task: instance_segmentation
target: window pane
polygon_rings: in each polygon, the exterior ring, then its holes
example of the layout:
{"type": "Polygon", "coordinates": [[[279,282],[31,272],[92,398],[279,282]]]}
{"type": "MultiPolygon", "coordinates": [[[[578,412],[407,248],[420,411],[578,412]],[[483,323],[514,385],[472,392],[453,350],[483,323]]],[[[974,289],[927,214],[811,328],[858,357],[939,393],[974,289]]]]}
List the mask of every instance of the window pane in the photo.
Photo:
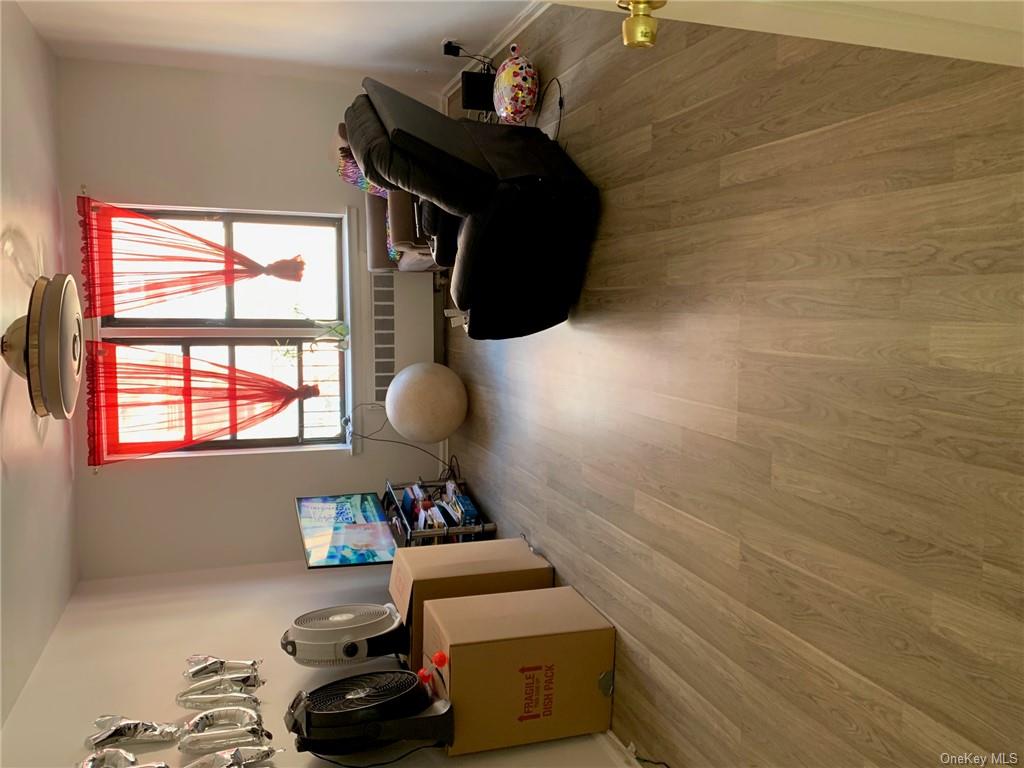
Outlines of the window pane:
{"type": "Polygon", "coordinates": [[[251,319],[300,319],[304,317],[324,320],[337,319],[340,315],[337,299],[338,289],[336,227],[328,226],[239,222],[233,225],[233,245],[235,250],[264,265],[300,254],[306,265],[301,283],[265,276],[239,282],[235,286],[235,317],[251,319]]]}
{"type": "Polygon", "coordinates": [[[338,437],[342,434],[341,427],[341,419],[343,408],[343,393],[340,373],[343,356],[333,345],[309,343],[303,346],[303,383],[308,384],[317,384],[321,396],[305,400],[303,410],[303,437],[308,438],[323,438],[338,437]]]}
{"type": "MultiPolygon", "coordinates": [[[[118,392],[118,441],[127,444],[172,441],[182,441],[185,437],[185,414],[183,397],[165,393],[147,394],[118,392]]],[[[182,350],[179,345],[148,345],[140,348],[123,346],[117,350],[118,365],[130,363],[154,367],[151,383],[156,386],[179,388],[183,386],[183,378],[180,372],[180,357],[182,350]],[[179,356],[170,359],[165,356],[169,354],[179,356]],[[171,365],[178,370],[176,375],[171,365]]]]}
{"type": "MultiPolygon", "coordinates": [[[[269,346],[245,345],[238,344],[235,348],[236,368],[270,377],[294,387],[298,385],[298,355],[296,346],[274,345],[269,346]]],[[[261,423],[239,432],[238,439],[278,438],[298,437],[298,404],[294,401],[284,411],[261,423]]]]}
{"type": "MultiPolygon", "coordinates": [[[[173,318],[224,319],[226,315],[226,294],[224,288],[193,295],[189,295],[173,298],[144,307],[115,311],[118,318],[173,318]]],[[[163,218],[167,223],[220,245],[224,244],[224,224],[217,221],[163,218]]],[[[144,256],[167,256],[177,252],[172,248],[126,240],[120,246],[125,250],[144,256]]],[[[114,250],[118,251],[118,238],[131,238],[139,235],[138,220],[127,218],[116,218],[111,220],[115,243],[114,250]]],[[[161,260],[155,257],[145,268],[147,272],[171,275],[183,268],[179,262],[161,260]]],[[[138,261],[131,262],[114,257],[113,263],[114,271],[138,271],[138,261]]],[[[198,264],[189,266],[190,271],[205,269],[218,270],[224,267],[214,264],[198,264]]]]}
{"type": "MultiPolygon", "coordinates": [[[[227,384],[222,385],[218,382],[206,382],[205,385],[215,390],[205,404],[202,400],[193,400],[193,429],[195,434],[208,434],[212,431],[230,428],[230,410],[222,405],[228,400],[227,384]],[[217,402],[217,389],[223,391],[223,402],[217,402]]],[[[229,348],[225,345],[206,345],[193,342],[190,349],[190,354],[194,361],[204,361],[225,366],[229,366],[229,348]]],[[[229,440],[233,437],[229,431],[214,440],[229,440]]]]}

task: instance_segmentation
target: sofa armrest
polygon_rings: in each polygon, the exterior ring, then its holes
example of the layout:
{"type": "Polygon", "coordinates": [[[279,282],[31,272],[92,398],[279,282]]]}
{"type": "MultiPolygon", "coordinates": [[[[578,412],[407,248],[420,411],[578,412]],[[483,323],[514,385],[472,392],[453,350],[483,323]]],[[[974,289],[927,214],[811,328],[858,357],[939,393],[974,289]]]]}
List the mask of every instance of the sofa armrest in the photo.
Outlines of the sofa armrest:
{"type": "Polygon", "coordinates": [[[500,189],[490,203],[479,212],[463,218],[458,232],[456,257],[451,276],[450,294],[457,308],[465,312],[471,310],[474,301],[486,300],[490,297],[480,295],[479,284],[486,284],[488,274],[494,269],[500,269],[500,265],[496,264],[500,259],[487,259],[492,255],[489,248],[499,234],[492,225],[497,211],[508,196],[500,189]]]}
{"type": "Polygon", "coordinates": [[[395,269],[395,263],[389,258],[387,244],[387,231],[386,227],[387,201],[376,195],[365,193],[367,267],[370,272],[387,271],[395,269]]]}
{"type": "Polygon", "coordinates": [[[397,249],[425,247],[428,243],[419,231],[416,215],[417,204],[413,196],[407,192],[399,190],[390,192],[387,199],[388,217],[392,243],[397,249]]]}

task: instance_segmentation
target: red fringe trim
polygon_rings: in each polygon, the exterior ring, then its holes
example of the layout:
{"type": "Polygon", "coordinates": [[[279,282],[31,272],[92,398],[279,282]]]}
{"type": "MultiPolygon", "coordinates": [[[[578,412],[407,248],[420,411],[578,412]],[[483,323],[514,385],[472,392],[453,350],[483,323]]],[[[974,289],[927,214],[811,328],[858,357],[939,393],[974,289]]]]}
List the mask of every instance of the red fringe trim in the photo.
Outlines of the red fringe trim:
{"type": "Polygon", "coordinates": [[[91,199],[85,196],[77,196],[77,208],[81,233],[81,242],[83,289],[85,300],[85,317],[95,317],[93,304],[94,300],[94,292],[93,287],[98,279],[96,272],[96,267],[91,256],[97,250],[93,240],[92,203],[91,199]]]}
{"type": "Polygon", "coordinates": [[[102,367],[97,357],[104,355],[103,347],[87,342],[86,347],[87,418],[88,466],[99,466],[103,464],[103,438],[105,431],[102,419],[103,410],[100,401],[104,389],[100,382],[102,367]]]}

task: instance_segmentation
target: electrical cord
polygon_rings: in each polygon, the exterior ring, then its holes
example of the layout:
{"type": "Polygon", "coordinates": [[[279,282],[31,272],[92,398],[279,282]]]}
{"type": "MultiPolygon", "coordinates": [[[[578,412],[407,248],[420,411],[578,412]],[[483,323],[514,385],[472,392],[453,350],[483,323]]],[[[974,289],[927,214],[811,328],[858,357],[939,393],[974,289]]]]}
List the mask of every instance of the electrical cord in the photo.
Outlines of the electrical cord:
{"type": "Polygon", "coordinates": [[[546,95],[550,86],[554,83],[558,83],[558,119],[555,134],[552,140],[557,141],[560,133],[564,107],[564,100],[562,90],[562,86],[558,77],[555,77],[547,82],[540,96],[535,114],[534,127],[537,127],[540,115],[542,111],[546,95]]]}
{"type": "Polygon", "coordinates": [[[415,449],[435,459],[443,465],[448,467],[448,463],[444,459],[437,455],[420,447],[404,441],[395,440],[373,437],[376,432],[366,435],[352,431],[352,436],[371,441],[376,442],[388,443],[401,445],[415,449]]]}
{"type": "Polygon", "coordinates": [[[458,53],[454,54],[448,53],[448,48],[449,42],[445,43],[445,55],[454,56],[458,58],[467,58],[475,61],[483,65],[485,73],[489,73],[493,70],[494,66],[493,58],[480,54],[469,53],[466,48],[450,40],[452,45],[457,49],[458,53]]]}
{"type": "MultiPolygon", "coordinates": [[[[350,413],[346,414],[342,419],[342,425],[345,430],[354,430],[354,417],[359,408],[365,407],[369,407],[373,410],[385,410],[381,404],[374,402],[364,402],[353,406],[350,413]]],[[[387,416],[379,428],[370,434],[371,436],[377,434],[384,429],[388,422],[387,416]]]]}
{"type": "Polygon", "coordinates": [[[429,744],[416,747],[390,760],[360,765],[344,763],[313,752],[309,753],[315,757],[326,762],[345,768],[377,768],[394,764],[423,749],[434,749],[441,748],[443,744],[429,744]]]}
{"type": "Polygon", "coordinates": [[[650,765],[659,766],[666,768],[672,768],[668,763],[663,761],[646,758],[638,755],[633,756],[638,762],[650,765]]]}
{"type": "MultiPolygon", "coordinates": [[[[389,423],[387,416],[377,429],[367,434],[355,432],[351,414],[342,423],[351,430],[351,436],[371,441],[403,445],[420,451],[435,459],[446,468],[441,476],[444,480],[453,479],[458,480],[460,475],[460,469],[457,458],[453,456],[447,461],[435,454],[420,447],[404,441],[374,437],[386,428],[389,423]],[[455,461],[453,470],[452,461],[455,461]]],[[[381,407],[379,403],[368,402],[355,405],[352,409],[352,415],[361,407],[381,407]]]]}
{"type": "Polygon", "coordinates": [[[370,407],[376,410],[383,409],[384,406],[377,402],[370,401],[357,404],[352,407],[352,413],[354,414],[356,410],[362,407],[370,407]]]}
{"type": "Polygon", "coordinates": [[[460,482],[461,478],[461,468],[458,459],[453,453],[449,458],[446,470],[438,477],[438,482],[444,482],[451,481],[460,482]]]}
{"type": "Polygon", "coordinates": [[[368,439],[380,433],[389,423],[387,417],[385,419],[379,428],[365,436],[363,439],[368,439]]]}
{"type": "Polygon", "coordinates": [[[493,60],[488,57],[475,54],[459,54],[458,57],[471,59],[483,65],[485,74],[490,74],[491,69],[493,69],[493,60]]]}

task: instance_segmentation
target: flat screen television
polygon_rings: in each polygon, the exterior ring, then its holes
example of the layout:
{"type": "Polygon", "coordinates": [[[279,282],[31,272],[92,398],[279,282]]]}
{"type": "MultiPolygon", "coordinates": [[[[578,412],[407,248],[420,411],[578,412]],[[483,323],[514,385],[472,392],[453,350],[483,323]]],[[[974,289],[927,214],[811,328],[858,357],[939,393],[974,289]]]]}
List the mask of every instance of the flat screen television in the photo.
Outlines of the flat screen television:
{"type": "Polygon", "coordinates": [[[328,496],[302,497],[296,499],[296,508],[307,568],[356,566],[392,562],[396,545],[379,498],[374,492],[328,496]]]}

